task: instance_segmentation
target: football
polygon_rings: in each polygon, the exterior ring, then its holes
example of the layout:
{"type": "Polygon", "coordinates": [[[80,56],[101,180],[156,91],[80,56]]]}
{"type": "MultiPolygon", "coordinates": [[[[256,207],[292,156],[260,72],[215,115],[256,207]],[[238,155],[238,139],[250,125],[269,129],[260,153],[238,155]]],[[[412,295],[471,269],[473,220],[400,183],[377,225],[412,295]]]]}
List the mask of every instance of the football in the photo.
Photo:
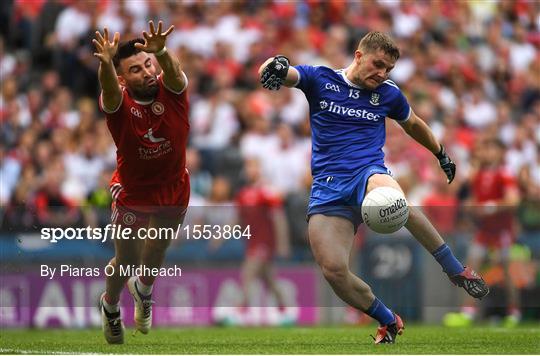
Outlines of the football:
{"type": "Polygon", "coordinates": [[[363,220],[370,229],[378,233],[385,234],[394,233],[404,226],[408,219],[409,214],[409,210],[407,202],[402,192],[394,188],[388,187],[378,187],[369,192],[365,197],[362,204],[361,211],[363,220]]]}

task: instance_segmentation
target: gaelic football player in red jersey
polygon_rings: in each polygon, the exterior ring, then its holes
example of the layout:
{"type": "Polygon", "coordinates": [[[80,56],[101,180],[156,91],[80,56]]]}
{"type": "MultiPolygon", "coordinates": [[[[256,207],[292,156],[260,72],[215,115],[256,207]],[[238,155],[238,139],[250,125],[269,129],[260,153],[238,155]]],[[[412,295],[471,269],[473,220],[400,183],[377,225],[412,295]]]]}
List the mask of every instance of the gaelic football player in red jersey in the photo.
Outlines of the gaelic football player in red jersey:
{"type": "Polygon", "coordinates": [[[107,124],[117,148],[117,166],[110,183],[113,200],[112,223],[133,230],[133,239],[115,239],[115,256],[109,263],[115,267],[113,276],[107,276],[106,289],[100,300],[104,335],[108,343],[123,343],[124,328],[120,314],[119,303],[120,294],[126,282],[135,302],[135,329],[145,334],[150,330],[152,319],[152,286],[156,277],[150,275],[130,276],[120,274],[120,266],[143,266],[149,268],[160,268],[171,239],[142,239],[137,235],[140,228],[176,228],[182,223],[189,199],[189,176],[185,167],[185,153],[189,132],[188,111],[189,107],[186,91],[188,81],[177,58],[165,48],[166,37],[174,30],[173,26],[163,32],[161,20],[156,28],[150,20],[149,32],[143,31],[142,38],[119,43],[119,33],[115,33],[111,43],[106,27],[102,33],[97,32],[93,42],[96,49],[94,55],[100,59],[99,79],[102,90],[99,100],[100,108],[106,114],[107,124]],[[152,61],[154,56],[162,70],[160,74],[152,61]]]}
{"type": "Polygon", "coordinates": [[[281,208],[283,204],[280,194],[265,186],[262,180],[259,161],[252,159],[246,159],[244,169],[248,184],[238,192],[235,200],[238,207],[239,218],[242,224],[250,227],[250,239],[246,241],[245,259],[241,268],[241,274],[243,293],[243,299],[241,305],[243,311],[249,304],[250,289],[257,278],[262,280],[275,297],[281,312],[285,306],[285,301],[282,293],[278,288],[272,268],[272,261],[276,254],[281,257],[289,257],[290,250],[287,221],[281,208]]]}
{"type": "MultiPolygon", "coordinates": [[[[472,207],[471,212],[476,224],[477,228],[473,243],[469,251],[467,265],[474,269],[479,270],[485,259],[489,258],[492,262],[501,264],[503,268],[505,285],[507,296],[507,316],[504,321],[504,326],[513,327],[520,321],[519,297],[517,288],[512,282],[509,269],[509,249],[515,240],[516,234],[515,216],[520,197],[516,178],[504,168],[504,144],[496,138],[489,138],[484,141],[479,142],[476,149],[477,157],[477,166],[471,177],[470,185],[471,191],[471,198],[468,205],[472,207]]],[[[460,313],[450,313],[445,318],[445,324],[452,326],[466,326],[471,324],[477,313],[477,308],[475,300],[471,298],[467,298],[460,313]]]]}

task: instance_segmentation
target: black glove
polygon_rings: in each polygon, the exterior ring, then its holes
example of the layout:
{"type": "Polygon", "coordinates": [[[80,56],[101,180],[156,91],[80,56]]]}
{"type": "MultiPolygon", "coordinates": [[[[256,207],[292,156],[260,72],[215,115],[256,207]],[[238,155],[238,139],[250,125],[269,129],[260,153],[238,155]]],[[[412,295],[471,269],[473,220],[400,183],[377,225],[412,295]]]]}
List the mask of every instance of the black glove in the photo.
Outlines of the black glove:
{"type": "Polygon", "coordinates": [[[289,67],[289,59],[282,55],[278,55],[263,69],[260,81],[265,89],[274,90],[279,90],[285,79],[287,75],[289,67]]]}
{"type": "Polygon", "coordinates": [[[447,181],[449,185],[453,180],[455,176],[456,169],[456,165],[455,164],[448,155],[445,150],[442,144],[441,147],[440,152],[435,155],[439,161],[440,166],[443,170],[447,177],[447,181]]]}

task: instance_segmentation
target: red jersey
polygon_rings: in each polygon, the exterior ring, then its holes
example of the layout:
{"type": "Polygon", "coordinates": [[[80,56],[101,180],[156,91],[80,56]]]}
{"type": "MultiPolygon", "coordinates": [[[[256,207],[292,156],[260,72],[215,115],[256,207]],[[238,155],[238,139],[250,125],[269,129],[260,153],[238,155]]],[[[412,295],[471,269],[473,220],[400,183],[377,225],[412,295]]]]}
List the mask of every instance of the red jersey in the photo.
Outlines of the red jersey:
{"type": "MultiPolygon", "coordinates": [[[[501,168],[487,169],[481,170],[476,173],[472,181],[472,193],[475,203],[479,209],[483,206],[489,206],[489,201],[499,200],[503,199],[509,190],[517,189],[517,184],[515,178],[502,167],[501,168]]],[[[499,212],[482,218],[480,222],[480,232],[485,233],[497,234],[504,232],[511,232],[513,229],[514,214],[511,212],[499,212]]]]}
{"type": "Polygon", "coordinates": [[[188,117],[189,105],[185,87],[181,92],[176,93],[165,87],[160,74],[158,80],[159,89],[155,99],[149,102],[143,102],[137,101],[131,97],[126,88],[122,88],[122,100],[118,109],[113,112],[104,111],[101,96],[99,102],[101,110],[106,114],[107,124],[117,148],[117,168],[113,176],[113,182],[119,181],[124,188],[129,191],[135,188],[164,185],[184,180],[186,163],[185,154],[188,140],[189,124],[188,117]]]}
{"type": "Polygon", "coordinates": [[[248,250],[255,245],[264,245],[272,251],[275,246],[275,233],[272,211],[273,208],[281,206],[282,202],[280,196],[269,189],[262,187],[254,187],[252,186],[241,189],[236,198],[240,220],[244,226],[250,225],[251,238],[248,243],[248,250]]]}
{"type": "Polygon", "coordinates": [[[436,192],[434,192],[428,196],[423,200],[424,211],[430,220],[436,227],[438,231],[444,234],[450,234],[455,232],[456,223],[458,212],[458,201],[456,197],[452,195],[446,195],[436,192]]]}

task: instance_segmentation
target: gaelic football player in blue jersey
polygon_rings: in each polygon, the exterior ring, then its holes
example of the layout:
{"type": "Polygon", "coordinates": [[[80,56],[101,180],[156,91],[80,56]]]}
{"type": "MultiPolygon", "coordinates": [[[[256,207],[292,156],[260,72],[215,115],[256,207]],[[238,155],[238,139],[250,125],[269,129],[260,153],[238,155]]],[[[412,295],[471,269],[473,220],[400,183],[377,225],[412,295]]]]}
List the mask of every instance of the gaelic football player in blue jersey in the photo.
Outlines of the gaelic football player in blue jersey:
{"type": "MultiPolygon", "coordinates": [[[[364,196],[376,187],[392,187],[402,191],[384,164],[385,122],[387,118],[397,121],[410,136],[434,154],[446,176],[449,184],[454,178],[456,166],[425,122],[414,113],[398,86],[387,77],[401,54],[391,37],[381,32],[370,32],[361,39],[352,62],[347,68],[335,70],[327,67],[306,65],[290,66],[288,58],[279,55],[264,62],[259,69],[260,78],[264,88],[277,91],[282,86],[298,88],[303,91],[309,103],[312,134],[312,155],[311,166],[313,182],[308,210],[309,224],[309,238],[312,251],[325,277],[337,295],[351,306],[363,311],[380,323],[374,343],[393,343],[404,327],[403,321],[374,295],[370,287],[350,270],[349,258],[356,229],[362,221],[360,210],[364,196]]],[[[418,208],[410,207],[410,215],[405,226],[411,233],[435,258],[453,283],[464,288],[472,297],[481,298],[490,292],[484,280],[471,269],[463,266],[455,257],[440,235],[418,208]]]]}

